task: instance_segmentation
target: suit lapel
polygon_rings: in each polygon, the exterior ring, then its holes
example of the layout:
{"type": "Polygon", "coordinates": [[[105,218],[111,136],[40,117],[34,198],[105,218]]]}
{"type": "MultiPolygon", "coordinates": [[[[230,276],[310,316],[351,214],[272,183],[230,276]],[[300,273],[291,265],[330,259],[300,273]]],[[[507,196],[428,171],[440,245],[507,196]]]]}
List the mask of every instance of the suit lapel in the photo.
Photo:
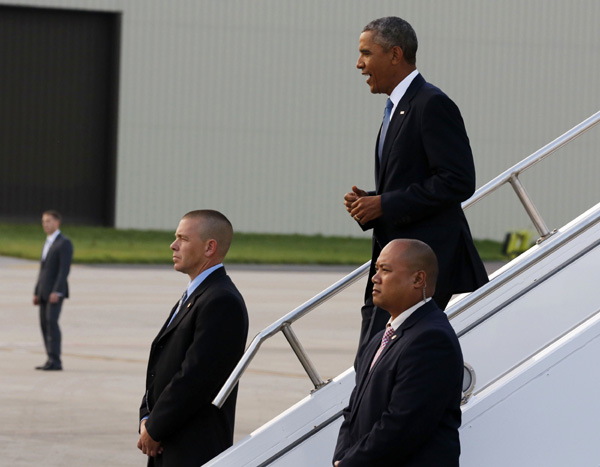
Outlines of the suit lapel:
{"type": "Polygon", "coordinates": [[[162,327],[159,331],[153,342],[153,344],[157,342],[162,336],[167,328],[169,321],[170,323],[171,317],[175,311],[178,305],[178,303],[176,303],[173,307],[167,319],[164,323],[162,327]]]}
{"type": "Polygon", "coordinates": [[[193,292],[182,305],[179,311],[172,321],[170,325],[168,325],[170,318],[177,307],[177,303],[173,308],[167,320],[158,335],[156,340],[159,340],[163,338],[174,330],[187,314],[194,306],[195,302],[204,294],[214,280],[226,274],[223,266],[210,274],[193,292]]]}
{"type": "Polygon", "coordinates": [[[402,340],[403,335],[422,318],[435,308],[435,303],[431,300],[417,309],[396,331],[385,348],[380,355],[370,371],[369,369],[372,361],[381,341],[382,334],[378,334],[378,344],[373,351],[369,352],[369,360],[364,362],[361,368],[360,378],[357,378],[357,396],[352,409],[352,417],[356,414],[358,406],[373,375],[386,356],[394,346],[399,345],[403,346],[407,343],[402,340]]]}
{"type": "Polygon", "coordinates": [[[396,106],[385,138],[382,154],[381,164],[377,155],[377,148],[380,140],[378,136],[376,147],[376,192],[380,193],[383,188],[384,181],[388,161],[394,140],[400,131],[405,120],[409,113],[411,107],[410,103],[419,90],[425,82],[421,74],[418,74],[413,80],[403,96],[396,106]]]}
{"type": "Polygon", "coordinates": [[[174,307],[167,320],[165,324],[159,333],[157,339],[159,340],[163,338],[175,330],[179,324],[193,306],[198,297],[205,291],[207,287],[204,281],[194,292],[181,306],[177,314],[169,325],[169,321],[172,315],[175,311],[177,307],[177,303],[174,307]]]}
{"type": "Polygon", "coordinates": [[[176,315],[173,319],[170,325],[164,331],[163,335],[168,333],[172,331],[181,321],[192,307],[195,300],[199,294],[196,294],[195,290],[194,293],[190,298],[189,296],[184,303],[182,303],[180,308],[176,315]]]}
{"type": "Polygon", "coordinates": [[[424,316],[428,313],[429,307],[429,302],[426,304],[424,304],[415,310],[413,314],[406,319],[399,327],[391,338],[390,341],[380,355],[378,359],[375,363],[370,373],[372,373],[385,356],[396,343],[401,341],[401,339],[405,332],[409,329],[424,316]]]}
{"type": "Polygon", "coordinates": [[[46,257],[46,259],[42,261],[42,263],[46,263],[55,250],[57,249],[60,244],[62,238],[62,234],[59,234],[54,240],[48,250],[46,257]]]}
{"type": "Polygon", "coordinates": [[[369,359],[366,361],[361,369],[361,375],[360,380],[357,384],[359,384],[357,401],[355,407],[359,405],[360,400],[364,394],[366,387],[368,387],[370,380],[374,372],[384,357],[396,343],[400,341],[400,336],[403,334],[402,325],[392,336],[386,347],[384,349],[371,369],[371,364],[376,353],[379,348],[383,334],[378,334],[377,340],[378,344],[374,349],[374,351],[370,352],[369,359]]]}

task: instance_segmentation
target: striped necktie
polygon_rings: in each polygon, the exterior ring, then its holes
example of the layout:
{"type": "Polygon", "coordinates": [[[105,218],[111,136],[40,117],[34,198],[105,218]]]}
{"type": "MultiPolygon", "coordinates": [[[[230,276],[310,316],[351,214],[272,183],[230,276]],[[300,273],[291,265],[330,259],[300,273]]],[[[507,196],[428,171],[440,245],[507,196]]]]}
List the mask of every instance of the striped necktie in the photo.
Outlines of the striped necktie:
{"type": "Polygon", "coordinates": [[[372,361],[370,368],[370,370],[372,369],[375,363],[389,342],[394,334],[394,329],[391,325],[387,324],[386,330],[382,337],[382,340],[379,348],[372,361]]]}

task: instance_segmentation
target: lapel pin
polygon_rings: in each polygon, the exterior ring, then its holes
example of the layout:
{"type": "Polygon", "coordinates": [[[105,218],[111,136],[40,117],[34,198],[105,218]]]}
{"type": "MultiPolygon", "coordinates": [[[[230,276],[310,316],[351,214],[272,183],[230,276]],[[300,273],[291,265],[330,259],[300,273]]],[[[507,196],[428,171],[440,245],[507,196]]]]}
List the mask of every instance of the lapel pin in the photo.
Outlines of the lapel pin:
{"type": "Polygon", "coordinates": [[[390,338],[393,340],[398,336],[394,335],[390,338]]]}
{"type": "Polygon", "coordinates": [[[404,115],[405,113],[405,112],[403,109],[401,112],[400,110],[400,115],[404,115]]]}
{"type": "Polygon", "coordinates": [[[188,303],[187,308],[191,307],[191,303],[188,303]]]}

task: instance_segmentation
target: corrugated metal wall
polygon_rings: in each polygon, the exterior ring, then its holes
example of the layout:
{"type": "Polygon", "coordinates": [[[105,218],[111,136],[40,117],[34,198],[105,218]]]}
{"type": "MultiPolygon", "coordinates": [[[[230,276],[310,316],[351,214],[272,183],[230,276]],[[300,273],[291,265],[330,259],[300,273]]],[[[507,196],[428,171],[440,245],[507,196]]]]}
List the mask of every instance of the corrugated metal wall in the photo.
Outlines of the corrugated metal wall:
{"type": "MultiPolygon", "coordinates": [[[[475,0],[414,2],[394,0],[357,1],[207,0],[86,0],[46,0],[35,5],[107,9],[123,12],[122,33],[116,223],[118,227],[173,229],[181,215],[192,208],[211,207],[227,213],[237,231],[349,235],[363,235],[344,210],[341,197],[354,184],[368,189],[373,187],[373,149],[386,97],[371,95],[356,65],[359,32],[369,20],[386,15],[400,15],[412,23],[421,42],[416,64],[427,80],[444,89],[460,106],[473,147],[479,186],[600,109],[600,53],[600,1],[588,0],[570,3],[559,0],[484,2],[475,0]]],[[[522,176],[523,181],[551,228],[560,226],[599,200],[600,160],[597,156],[600,132],[597,128],[522,176]]],[[[533,227],[518,206],[511,189],[507,187],[470,210],[468,215],[475,238],[502,238],[506,230],[533,227]]],[[[26,0],[10,4],[34,4],[26,0]]]]}

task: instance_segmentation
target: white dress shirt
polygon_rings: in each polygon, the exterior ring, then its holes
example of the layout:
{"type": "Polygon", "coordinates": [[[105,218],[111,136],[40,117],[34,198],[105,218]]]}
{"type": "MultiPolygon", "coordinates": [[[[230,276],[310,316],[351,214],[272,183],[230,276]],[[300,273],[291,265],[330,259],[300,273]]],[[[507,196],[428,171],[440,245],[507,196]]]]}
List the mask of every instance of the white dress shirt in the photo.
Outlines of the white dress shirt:
{"type": "Polygon", "coordinates": [[[392,119],[398,103],[402,98],[406,92],[408,88],[414,79],[420,72],[416,69],[406,77],[398,84],[389,97],[394,105],[390,117],[390,121],[392,119]]]}
{"type": "MultiPolygon", "coordinates": [[[[193,280],[188,283],[186,299],[187,300],[201,283],[214,271],[224,266],[220,263],[205,270],[200,274],[193,280]]],[[[173,320],[180,310],[182,303],[181,299],[177,309],[169,321],[167,328],[173,320]]]]}
{"type": "Polygon", "coordinates": [[[431,296],[425,300],[419,302],[403,312],[393,320],[390,318],[386,326],[391,325],[395,332],[399,328],[401,324],[407,320],[416,310],[432,299],[431,296]]]}
{"type": "Polygon", "coordinates": [[[42,261],[45,261],[46,258],[49,250],[56,239],[59,234],[60,236],[60,231],[58,228],[55,232],[50,235],[47,236],[46,241],[43,248],[42,255],[42,261]]]}

